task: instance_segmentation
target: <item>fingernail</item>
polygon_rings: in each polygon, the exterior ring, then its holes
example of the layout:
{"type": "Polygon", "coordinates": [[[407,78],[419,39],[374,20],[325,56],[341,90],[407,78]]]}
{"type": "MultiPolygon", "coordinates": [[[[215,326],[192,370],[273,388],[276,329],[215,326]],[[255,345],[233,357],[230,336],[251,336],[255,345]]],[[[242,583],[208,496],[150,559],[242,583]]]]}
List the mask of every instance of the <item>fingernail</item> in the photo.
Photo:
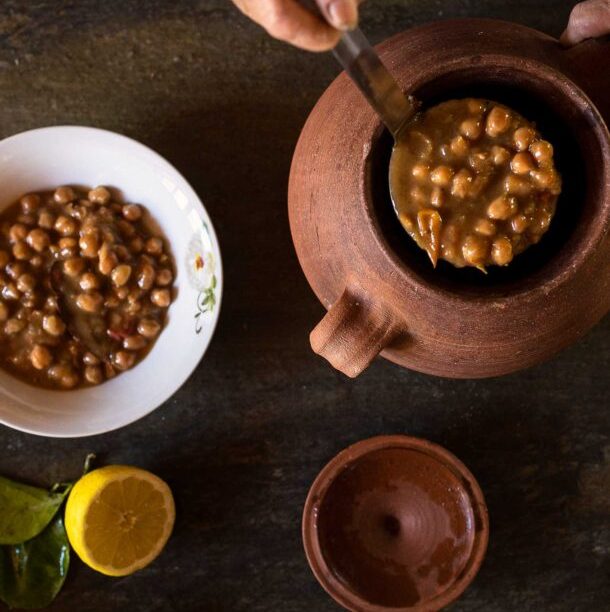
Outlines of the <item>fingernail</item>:
{"type": "Polygon", "coordinates": [[[348,30],[357,27],[358,15],[356,4],[353,0],[332,0],[327,8],[329,20],[332,26],[340,30],[348,30]]]}

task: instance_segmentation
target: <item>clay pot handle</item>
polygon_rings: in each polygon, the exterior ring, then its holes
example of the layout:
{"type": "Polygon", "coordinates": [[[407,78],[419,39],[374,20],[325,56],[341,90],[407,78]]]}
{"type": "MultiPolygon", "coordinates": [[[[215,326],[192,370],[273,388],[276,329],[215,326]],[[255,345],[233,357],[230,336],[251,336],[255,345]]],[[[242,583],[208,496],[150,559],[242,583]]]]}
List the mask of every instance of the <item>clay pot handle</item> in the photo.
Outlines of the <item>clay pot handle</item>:
{"type": "Polygon", "coordinates": [[[606,122],[610,122],[610,80],[608,76],[607,66],[610,55],[610,37],[607,36],[603,38],[586,40],[565,50],[572,66],[572,70],[604,117],[606,122]]]}
{"type": "Polygon", "coordinates": [[[310,342],[314,351],[329,361],[332,366],[352,378],[358,376],[382,350],[405,333],[405,326],[393,312],[382,302],[371,300],[363,290],[353,285],[348,285],[337,302],[333,304],[323,319],[310,334],[310,342]]]}

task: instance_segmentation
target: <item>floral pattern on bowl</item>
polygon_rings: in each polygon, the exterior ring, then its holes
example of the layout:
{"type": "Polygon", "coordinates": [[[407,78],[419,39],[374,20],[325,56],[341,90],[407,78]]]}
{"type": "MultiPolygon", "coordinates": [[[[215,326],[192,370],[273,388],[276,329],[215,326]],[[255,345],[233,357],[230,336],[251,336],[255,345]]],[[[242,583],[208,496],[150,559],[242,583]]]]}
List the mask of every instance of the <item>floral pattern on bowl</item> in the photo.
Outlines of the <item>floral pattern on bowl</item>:
{"type": "Polygon", "coordinates": [[[186,265],[189,281],[192,287],[198,291],[196,305],[197,311],[194,316],[195,320],[195,334],[200,334],[203,329],[203,316],[214,311],[216,304],[216,290],[217,286],[216,267],[216,260],[214,256],[212,241],[207,224],[203,221],[203,229],[200,235],[196,235],[191,241],[188,248],[186,265]]]}

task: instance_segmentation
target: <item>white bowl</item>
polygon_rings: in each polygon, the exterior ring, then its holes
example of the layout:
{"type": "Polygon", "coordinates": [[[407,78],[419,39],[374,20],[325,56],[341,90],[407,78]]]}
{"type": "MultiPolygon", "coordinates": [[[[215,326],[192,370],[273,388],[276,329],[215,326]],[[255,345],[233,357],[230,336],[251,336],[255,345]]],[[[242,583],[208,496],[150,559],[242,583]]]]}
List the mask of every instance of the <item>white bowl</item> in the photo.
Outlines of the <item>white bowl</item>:
{"type": "Polygon", "coordinates": [[[169,240],[177,269],[177,295],[169,310],[168,323],[150,353],[133,369],[96,387],[70,391],[51,391],[27,385],[0,369],[0,422],[16,429],[35,434],[56,437],[77,437],[103,433],[126,425],[146,415],[163,403],[183,384],[198,364],[209,344],[218,318],[223,284],[220,251],[212,224],[198,196],[177,170],[155,152],[132,139],[100,129],[72,126],[57,126],[24,132],[0,141],[0,211],[26,192],[49,189],[64,184],[89,186],[106,185],[119,189],[126,201],[141,203],[146,206],[169,240]],[[194,265],[198,257],[202,258],[203,268],[194,265]]]}

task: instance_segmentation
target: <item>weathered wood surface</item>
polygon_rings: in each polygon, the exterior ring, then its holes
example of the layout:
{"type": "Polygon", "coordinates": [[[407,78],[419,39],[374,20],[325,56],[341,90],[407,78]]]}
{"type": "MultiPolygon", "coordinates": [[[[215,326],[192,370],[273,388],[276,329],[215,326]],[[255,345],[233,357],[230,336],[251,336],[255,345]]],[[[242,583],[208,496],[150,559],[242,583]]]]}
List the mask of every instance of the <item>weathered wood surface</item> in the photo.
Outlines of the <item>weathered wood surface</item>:
{"type": "MultiPolygon", "coordinates": [[[[467,611],[603,611],[610,607],[610,317],[580,343],[543,366],[499,380],[450,382],[412,373],[380,360],[354,382],[336,373],[310,351],[307,335],[323,314],[297,264],[287,228],[286,185],[292,150],[310,108],[338,70],[332,57],[304,54],[273,41],[235,12],[227,0],[56,0],[4,0],[0,9],[0,136],[44,125],[73,123],[98,126],[122,132],[152,146],[178,167],[201,195],[216,225],[224,255],[226,290],[219,328],[205,360],[177,395],[149,417],[121,431],[84,440],[47,440],[0,428],[0,473],[41,484],[78,475],[86,452],[96,451],[101,462],[138,464],[166,478],[175,492],[178,508],[177,531],[157,563],[133,577],[116,581],[96,574],[76,561],[53,610],[208,611],[320,611],[337,609],[316,583],[305,561],[300,540],[300,516],[308,487],[323,464],[348,443],[376,434],[406,432],[439,442],[457,454],[476,474],[487,496],[491,521],[491,547],[478,579],[453,609],[467,611]]],[[[375,42],[412,25],[440,17],[479,16],[511,19],[559,35],[574,0],[539,0],[532,2],[449,0],[368,0],[361,24],[375,42]]]]}

